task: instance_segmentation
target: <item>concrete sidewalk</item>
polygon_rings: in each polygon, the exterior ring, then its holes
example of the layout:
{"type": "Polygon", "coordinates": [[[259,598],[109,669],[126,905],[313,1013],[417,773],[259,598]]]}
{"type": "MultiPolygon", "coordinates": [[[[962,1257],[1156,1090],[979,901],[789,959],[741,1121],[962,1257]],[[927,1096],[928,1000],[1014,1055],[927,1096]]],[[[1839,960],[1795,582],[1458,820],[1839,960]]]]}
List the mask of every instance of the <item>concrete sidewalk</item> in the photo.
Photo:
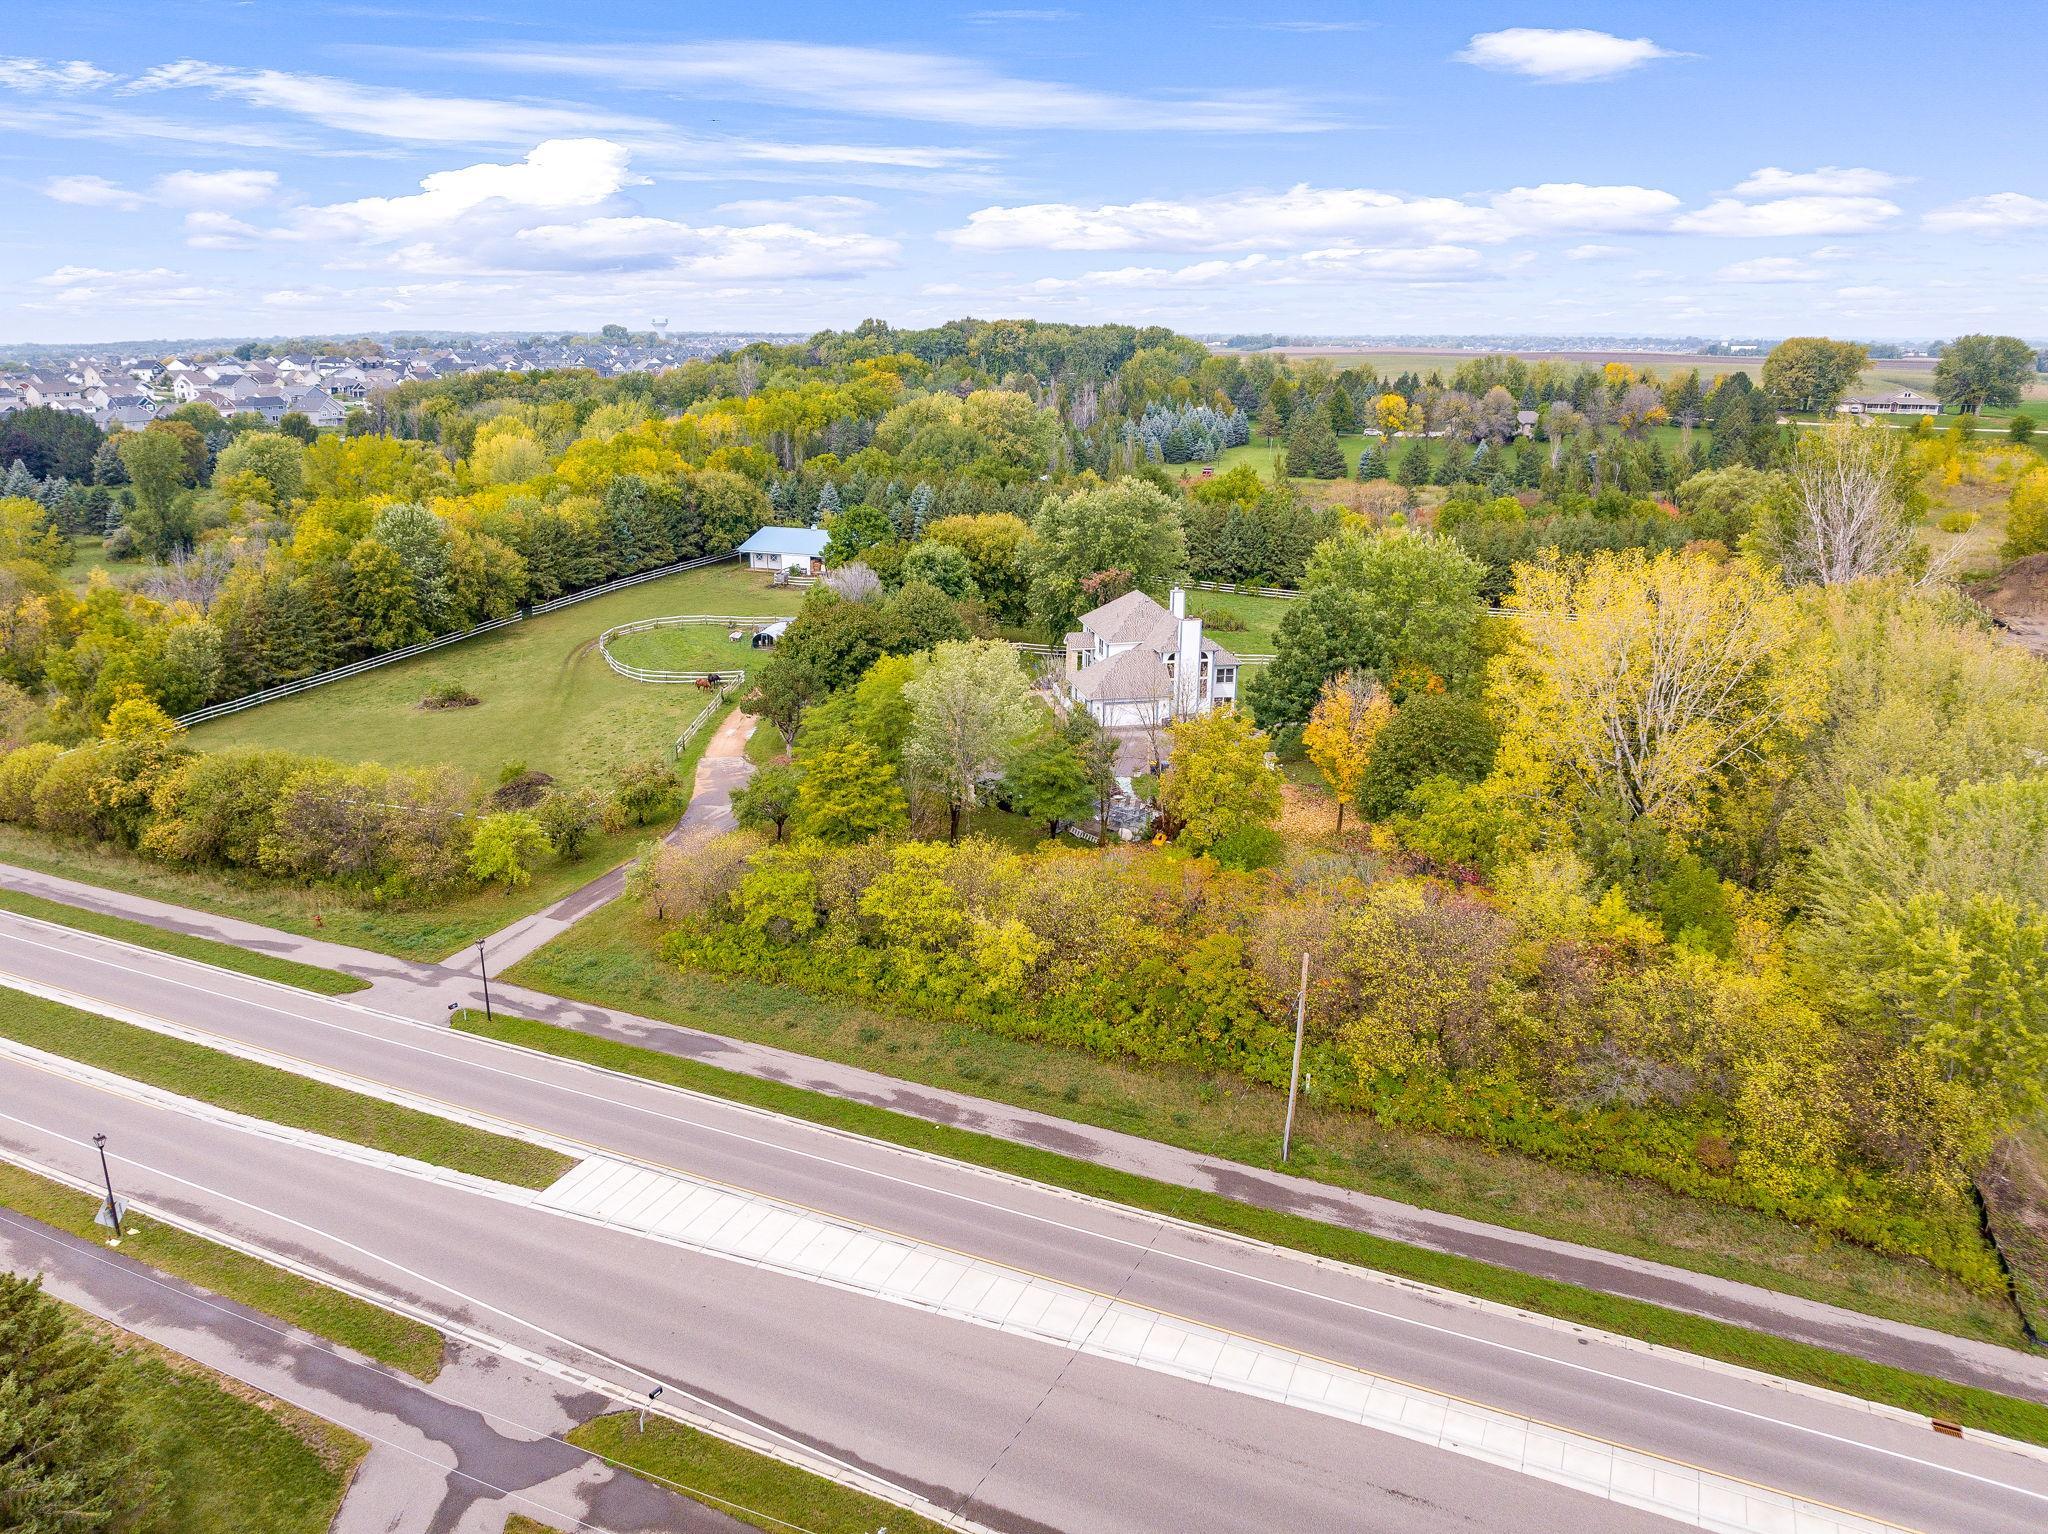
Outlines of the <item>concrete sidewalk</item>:
{"type": "MultiPolygon", "coordinates": [[[[1201,1154],[1168,1144],[745,1040],[733,1039],[492,980],[492,1002],[504,1011],[694,1060],[735,1073],[781,1082],[1191,1188],[1618,1296],[1642,1300],[1883,1363],[2034,1400],[2048,1401],[2048,1350],[2025,1352],[1948,1334],[1650,1260],[1603,1250],[1201,1154]]],[[[423,1022],[443,1022],[451,1005],[481,1008],[483,990],[474,972],[391,959],[0,865],[0,882],[53,899],[361,974],[369,964],[384,967],[372,990],[345,1000],[423,1022]]]]}
{"type": "Polygon", "coordinates": [[[157,1344],[349,1430],[371,1443],[330,1534],[496,1534],[515,1511],[563,1530],[590,1530],[610,1534],[744,1534],[749,1525],[599,1461],[555,1437],[615,1405],[498,1357],[450,1342],[441,1375],[431,1385],[10,1210],[0,1210],[0,1268],[43,1275],[46,1292],[157,1344]]]}

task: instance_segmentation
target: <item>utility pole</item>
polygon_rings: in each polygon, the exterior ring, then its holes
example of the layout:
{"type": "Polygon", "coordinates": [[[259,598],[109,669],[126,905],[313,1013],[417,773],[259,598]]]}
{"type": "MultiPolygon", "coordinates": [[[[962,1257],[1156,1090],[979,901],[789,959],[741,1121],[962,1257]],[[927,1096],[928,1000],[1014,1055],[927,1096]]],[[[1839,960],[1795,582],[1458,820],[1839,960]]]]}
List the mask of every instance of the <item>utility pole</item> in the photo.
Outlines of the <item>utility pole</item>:
{"type": "Polygon", "coordinates": [[[114,1233],[113,1245],[118,1245],[123,1236],[121,1224],[121,1211],[113,1190],[106,1150],[107,1136],[102,1131],[92,1137],[99,1154],[107,1198],[106,1212],[114,1233]]]}
{"type": "Polygon", "coordinates": [[[1291,1136],[1295,1118],[1297,1090],[1300,1075],[1305,1027],[1306,994],[1309,966],[1309,955],[1305,950],[1302,957],[1300,986],[1297,1007],[1297,1017],[1283,1138],[1282,1163],[1289,1161],[1291,1151],[1291,1136]]]}
{"type": "Polygon", "coordinates": [[[483,987],[483,996],[487,1019],[494,1022],[488,982],[488,976],[485,958],[485,940],[479,939],[475,945],[479,956],[479,969],[483,987]]]}

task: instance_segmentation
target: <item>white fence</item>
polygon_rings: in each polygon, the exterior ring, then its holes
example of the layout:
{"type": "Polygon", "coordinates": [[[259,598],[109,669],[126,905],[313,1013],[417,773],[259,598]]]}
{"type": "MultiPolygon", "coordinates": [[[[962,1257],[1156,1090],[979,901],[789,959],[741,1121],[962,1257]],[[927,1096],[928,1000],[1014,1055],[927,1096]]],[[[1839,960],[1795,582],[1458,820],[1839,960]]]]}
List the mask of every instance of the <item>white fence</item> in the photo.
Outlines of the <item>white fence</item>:
{"type": "Polygon", "coordinates": [[[290,696],[453,645],[571,605],[661,577],[731,560],[737,556],[727,553],[680,562],[637,573],[530,607],[512,616],[487,621],[471,628],[374,656],[344,666],[208,706],[178,717],[177,723],[188,727],[290,696]]]}
{"type": "Polygon", "coordinates": [[[664,684],[708,682],[715,685],[744,683],[745,668],[737,667],[715,671],[679,670],[639,667],[613,656],[610,646],[613,640],[622,636],[670,628],[697,625],[714,625],[726,628],[760,628],[785,619],[755,614],[747,616],[688,614],[646,619],[616,626],[603,632],[598,639],[598,648],[607,664],[616,674],[638,682],[664,684]]]}
{"type": "Polygon", "coordinates": [[[1182,584],[1188,589],[1227,594],[1238,594],[1281,599],[1295,599],[1303,594],[1297,589],[1201,581],[1187,581],[1182,584]]]}

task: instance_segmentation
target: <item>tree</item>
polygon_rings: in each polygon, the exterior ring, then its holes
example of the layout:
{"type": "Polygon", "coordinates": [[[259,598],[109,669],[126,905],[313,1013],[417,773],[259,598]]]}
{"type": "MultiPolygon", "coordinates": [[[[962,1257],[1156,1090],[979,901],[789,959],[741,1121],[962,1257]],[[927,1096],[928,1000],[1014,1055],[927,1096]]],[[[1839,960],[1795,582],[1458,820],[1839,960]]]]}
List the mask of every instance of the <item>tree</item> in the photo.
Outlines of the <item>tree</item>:
{"type": "Polygon", "coordinates": [[[979,593],[975,583],[972,562],[963,550],[950,543],[927,540],[912,545],[904,557],[901,569],[902,579],[924,581],[956,600],[973,600],[979,593]]]}
{"type": "Polygon", "coordinates": [[[1401,455],[1394,474],[1395,481],[1404,488],[1412,491],[1428,483],[1431,471],[1431,452],[1425,443],[1417,442],[1401,455]]]}
{"type": "Polygon", "coordinates": [[[76,1534],[133,1527],[153,1493],[155,1479],[120,1391],[114,1352],[70,1319],[59,1304],[42,1293],[40,1278],[0,1271],[0,1516],[13,1534],[76,1534]]]}
{"type": "Polygon", "coordinates": [[[1176,500],[1142,479],[1125,478],[1103,489],[1085,490],[1044,501],[1033,525],[1033,538],[1022,554],[1029,585],[1031,611],[1056,635],[1066,632],[1084,609],[1083,581],[1109,571],[1124,571],[1133,587],[1158,595],[1186,575],[1187,560],[1186,538],[1176,500]]]}
{"type": "Polygon", "coordinates": [[[466,861],[471,877],[481,884],[495,883],[507,891],[530,882],[533,866],[555,850],[538,818],[530,811],[520,810],[483,815],[475,821],[466,861]]]}
{"type": "Polygon", "coordinates": [[[1337,803],[1336,829],[1341,833],[1346,805],[1355,798],[1374,748],[1374,742],[1388,722],[1393,710],[1382,687],[1369,675],[1351,669],[1328,679],[1302,733],[1306,754],[1323,777],[1337,803]]]}
{"type": "Polygon", "coordinates": [[[1496,755],[1497,733],[1480,702],[1454,692],[1411,692],[1375,739],[1355,797],[1361,814],[1375,820],[1387,820],[1407,806],[1410,793],[1424,781],[1440,777],[1461,784],[1478,783],[1491,769],[1496,755]]]}
{"type": "Polygon", "coordinates": [[[1913,547],[1917,511],[1911,469],[1898,434],[1838,420],[1821,429],[1802,433],[1795,447],[1789,473],[1790,494],[1780,499],[1762,526],[1764,547],[1779,561],[1788,580],[1829,585],[1894,572],[1905,562],[1913,547]]]}
{"type": "Polygon", "coordinates": [[[1007,513],[954,514],[933,520],[925,529],[923,541],[936,545],[951,545],[967,555],[976,591],[1003,622],[1022,623],[1028,616],[1027,598],[1028,582],[1021,556],[1031,536],[1030,526],[1023,518],[1007,513]]]}
{"type": "Polygon", "coordinates": [[[816,754],[804,764],[794,821],[798,834],[834,845],[851,845],[902,830],[907,823],[907,807],[894,764],[866,740],[853,740],[816,754]]]}
{"type": "Polygon", "coordinates": [[[1934,371],[1934,391],[1944,405],[1965,413],[1976,413],[1987,406],[2007,407],[2019,405],[2035,367],[2035,351],[2017,337],[1974,334],[1956,338],[1944,348],[1934,371]]]}
{"type": "Polygon", "coordinates": [[[533,813],[548,841],[561,857],[570,858],[580,852],[603,819],[603,799],[596,789],[586,786],[564,788],[556,786],[535,807],[533,813]]]}
{"type": "Polygon", "coordinates": [[[1289,476],[1328,479],[1344,478],[1346,470],[1345,459],[1326,411],[1305,410],[1297,413],[1285,455],[1285,471],[1289,476]]]}
{"type": "Polygon", "coordinates": [[[1000,776],[1005,763],[1031,728],[1038,711],[1014,646],[998,641],[966,641],[941,644],[901,691],[910,708],[909,732],[904,745],[904,764],[911,781],[937,793],[949,807],[948,840],[957,842],[963,812],[977,805],[982,787],[1000,776]]]}
{"type": "Polygon", "coordinates": [[[1869,360],[1868,348],[1856,343],[1834,341],[1823,337],[1792,337],[1778,344],[1766,358],[1762,373],[1764,390],[1780,409],[1817,413],[1831,412],[1869,360]]]}
{"type": "Polygon", "coordinates": [[[1802,737],[1820,718],[1828,687],[1824,636],[1797,600],[1764,571],[1690,552],[1643,553],[1597,553],[1582,567],[1524,565],[1506,602],[1517,618],[1511,646],[1495,659],[1489,691],[1505,722],[1497,773],[1529,798],[1588,799],[1614,808],[1624,820],[1649,819],[1666,831],[1683,832],[1703,823],[1710,796],[1733,777],[1757,766],[1802,737]]]}
{"type": "Polygon", "coordinates": [[[194,481],[186,442],[173,429],[154,423],[142,432],[125,432],[115,438],[125,471],[134,487],[136,506],[127,523],[139,545],[148,553],[164,558],[188,545],[194,532],[190,517],[178,509],[178,493],[194,481]]]}
{"type": "Polygon", "coordinates": [[[1078,746],[1058,725],[1048,722],[1014,754],[1004,778],[1004,792],[1011,806],[1020,813],[1045,823],[1047,838],[1057,837],[1061,822],[1084,817],[1096,803],[1096,787],[1078,746]]]}
{"type": "Polygon", "coordinates": [[[1386,391],[1377,396],[1371,403],[1371,423],[1381,436],[1383,443],[1390,445],[1395,437],[1402,432],[1419,429],[1419,414],[1404,395],[1386,391]]]}
{"type": "Polygon", "coordinates": [[[1843,822],[1815,853],[1807,880],[1812,919],[1800,932],[1799,945],[1829,986],[1863,1024],[1926,1056],[1943,1075],[1966,1081],[1986,1109],[1992,1131],[2007,1127],[2048,1109],[2048,831],[2048,778],[2033,776],[1963,784],[1946,792],[1928,776],[1894,781],[1873,795],[1852,794],[1843,822]]]}
{"type": "Polygon", "coordinates": [[[2009,560],[2048,550],[2048,468],[2037,468],[2018,476],[2008,501],[2007,533],[2002,553],[2009,560]]]}
{"type": "Polygon", "coordinates": [[[1403,665],[1418,666],[1458,686],[1476,676],[1483,567],[1453,541],[1418,532],[1373,533],[1347,530],[1320,544],[1307,565],[1305,597],[1291,604],[1276,633],[1276,661],[1249,677],[1244,695],[1261,725],[1270,728],[1307,721],[1326,680],[1347,669],[1365,670],[1387,686],[1403,665]]]}
{"type": "Polygon", "coordinates": [[[1171,762],[1159,787],[1159,805],[1177,827],[1177,843],[1196,853],[1211,853],[1269,828],[1281,809],[1281,773],[1269,759],[1267,739],[1248,715],[1227,706],[1178,720],[1171,728],[1171,762]]]}
{"type": "Polygon", "coordinates": [[[797,810],[801,775],[792,764],[776,762],[758,768],[746,784],[731,794],[731,805],[736,823],[744,830],[772,825],[777,843],[782,842],[787,824],[797,810]]]}

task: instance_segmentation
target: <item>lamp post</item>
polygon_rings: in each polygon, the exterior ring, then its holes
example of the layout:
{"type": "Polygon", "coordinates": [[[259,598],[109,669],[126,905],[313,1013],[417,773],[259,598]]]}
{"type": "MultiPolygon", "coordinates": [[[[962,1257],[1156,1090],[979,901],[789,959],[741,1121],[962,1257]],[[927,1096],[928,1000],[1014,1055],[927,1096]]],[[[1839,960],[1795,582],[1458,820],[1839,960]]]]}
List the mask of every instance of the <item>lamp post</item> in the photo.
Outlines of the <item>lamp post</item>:
{"type": "Polygon", "coordinates": [[[494,1018],[490,996],[487,969],[485,961],[485,941],[480,939],[475,945],[479,956],[479,969],[483,987],[483,996],[487,1019],[494,1022],[494,1018]]]}
{"type": "Polygon", "coordinates": [[[92,1137],[99,1154],[107,1198],[107,1211],[114,1233],[114,1244],[118,1244],[122,1237],[120,1210],[112,1186],[108,1160],[106,1152],[107,1136],[101,1131],[92,1137]]]}

